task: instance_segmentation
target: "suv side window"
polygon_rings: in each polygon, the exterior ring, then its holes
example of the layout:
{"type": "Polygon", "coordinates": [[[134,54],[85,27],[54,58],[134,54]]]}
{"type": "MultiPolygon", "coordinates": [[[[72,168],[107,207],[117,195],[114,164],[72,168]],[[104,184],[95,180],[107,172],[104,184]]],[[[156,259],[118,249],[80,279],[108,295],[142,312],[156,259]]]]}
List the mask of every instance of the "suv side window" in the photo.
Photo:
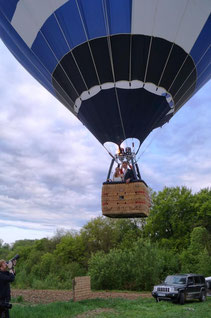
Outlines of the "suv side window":
{"type": "Polygon", "coordinates": [[[194,277],[195,283],[196,284],[201,284],[201,281],[200,276],[196,276],[194,277]]]}
{"type": "Polygon", "coordinates": [[[188,277],[188,284],[194,284],[194,281],[193,277],[188,277]]]}
{"type": "Polygon", "coordinates": [[[205,278],[202,276],[200,276],[201,282],[203,284],[205,284],[205,278]]]}
{"type": "Polygon", "coordinates": [[[186,284],[186,279],[187,278],[183,277],[179,280],[179,283],[184,284],[186,284]]]}

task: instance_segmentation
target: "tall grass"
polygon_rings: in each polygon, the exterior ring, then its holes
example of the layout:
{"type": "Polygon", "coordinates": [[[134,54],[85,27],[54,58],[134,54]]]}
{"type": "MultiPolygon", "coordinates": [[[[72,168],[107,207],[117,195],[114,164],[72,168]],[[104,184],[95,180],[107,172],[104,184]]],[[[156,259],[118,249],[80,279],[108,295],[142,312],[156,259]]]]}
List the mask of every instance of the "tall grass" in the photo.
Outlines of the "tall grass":
{"type": "Polygon", "coordinates": [[[88,300],[75,303],[71,301],[69,302],[62,302],[43,305],[15,304],[11,312],[11,318],[67,318],[76,317],[80,314],[86,313],[86,317],[92,318],[96,317],[101,318],[105,317],[109,318],[188,318],[211,318],[211,297],[206,302],[202,303],[195,301],[188,302],[183,306],[171,303],[172,302],[164,302],[156,303],[154,299],[144,299],[140,298],[136,300],[116,299],[110,299],[104,300],[102,299],[88,300]]]}

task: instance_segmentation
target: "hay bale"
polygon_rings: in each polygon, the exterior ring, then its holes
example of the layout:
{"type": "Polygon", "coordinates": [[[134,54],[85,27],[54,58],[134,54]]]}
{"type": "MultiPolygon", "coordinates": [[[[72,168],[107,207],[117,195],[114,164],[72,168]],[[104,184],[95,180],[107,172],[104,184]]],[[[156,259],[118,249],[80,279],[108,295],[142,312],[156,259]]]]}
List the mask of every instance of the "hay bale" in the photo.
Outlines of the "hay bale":
{"type": "Polygon", "coordinates": [[[91,296],[92,295],[91,290],[90,276],[82,276],[80,277],[75,277],[73,280],[73,298],[74,302],[77,301],[83,300],[85,299],[89,299],[91,296]]]}

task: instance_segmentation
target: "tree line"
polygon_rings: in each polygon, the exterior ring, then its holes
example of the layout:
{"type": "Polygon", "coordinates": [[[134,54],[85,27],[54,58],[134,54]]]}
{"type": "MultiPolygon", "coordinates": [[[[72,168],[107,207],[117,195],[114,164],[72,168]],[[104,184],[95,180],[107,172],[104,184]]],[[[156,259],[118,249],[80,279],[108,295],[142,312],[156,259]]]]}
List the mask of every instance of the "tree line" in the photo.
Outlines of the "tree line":
{"type": "Polygon", "coordinates": [[[150,215],[147,219],[113,219],[98,217],[90,221],[82,227],[80,231],[70,231],[58,230],[53,238],[45,238],[38,240],[20,240],[10,245],[0,240],[0,259],[10,259],[16,254],[20,255],[16,268],[17,273],[15,282],[13,286],[17,288],[58,289],[72,289],[72,279],[76,276],[91,275],[92,289],[150,290],[153,285],[161,281],[169,274],[191,272],[198,273],[211,277],[211,190],[207,188],[193,194],[191,190],[184,187],[166,187],[161,191],[152,193],[152,205],[150,215]]]}

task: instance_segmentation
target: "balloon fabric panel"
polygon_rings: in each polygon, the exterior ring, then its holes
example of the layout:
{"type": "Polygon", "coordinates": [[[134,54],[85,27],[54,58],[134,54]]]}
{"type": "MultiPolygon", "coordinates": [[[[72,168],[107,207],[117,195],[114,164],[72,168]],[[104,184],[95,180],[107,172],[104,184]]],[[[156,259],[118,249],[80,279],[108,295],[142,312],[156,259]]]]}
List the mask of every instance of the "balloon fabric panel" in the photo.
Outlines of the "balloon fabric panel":
{"type": "Polygon", "coordinates": [[[91,2],[86,0],[78,0],[78,3],[82,17],[82,19],[84,23],[86,32],[88,39],[98,38],[101,37],[106,36],[106,26],[104,18],[104,12],[102,4],[102,1],[96,0],[92,0],[91,2]],[[97,29],[96,27],[97,24],[97,29]]]}
{"type": "Polygon", "coordinates": [[[108,39],[105,37],[101,38],[100,37],[97,41],[95,40],[91,40],[90,43],[91,49],[94,59],[95,63],[98,73],[100,81],[100,83],[104,83],[113,82],[113,77],[111,64],[109,52],[108,43],[108,39]],[[103,64],[102,61],[102,57],[103,59],[103,64]]]}
{"type": "Polygon", "coordinates": [[[18,0],[11,0],[7,1],[3,0],[0,0],[0,7],[1,11],[2,11],[9,21],[11,21],[12,18],[16,9],[17,3],[20,1],[18,0]]]}
{"type": "Polygon", "coordinates": [[[131,18],[132,0],[123,0],[125,1],[119,0],[114,0],[116,1],[110,0],[104,0],[104,2],[106,14],[108,18],[108,24],[109,32],[111,35],[115,34],[126,33],[130,33],[131,31],[131,18]]]}

